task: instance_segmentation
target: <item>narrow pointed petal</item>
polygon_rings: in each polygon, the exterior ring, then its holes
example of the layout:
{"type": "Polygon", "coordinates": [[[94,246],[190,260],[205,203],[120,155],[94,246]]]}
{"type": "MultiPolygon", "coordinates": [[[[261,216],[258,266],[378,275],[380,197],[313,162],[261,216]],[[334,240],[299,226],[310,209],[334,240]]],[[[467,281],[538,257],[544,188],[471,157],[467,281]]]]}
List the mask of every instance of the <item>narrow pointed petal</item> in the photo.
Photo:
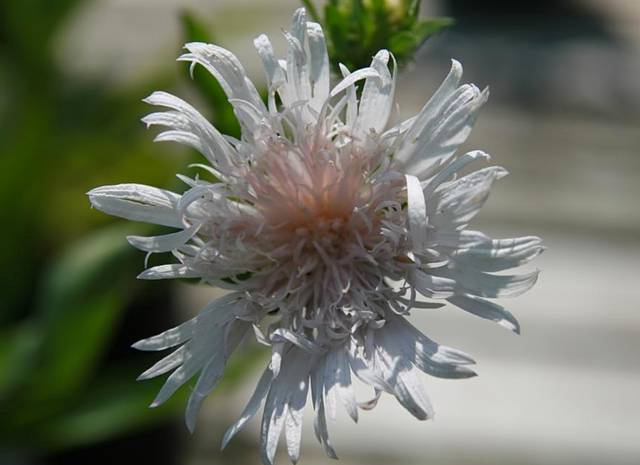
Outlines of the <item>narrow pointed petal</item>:
{"type": "Polygon", "coordinates": [[[473,85],[458,86],[462,73],[462,66],[457,62],[453,61],[451,71],[438,90],[423,108],[416,119],[413,126],[407,133],[401,146],[396,154],[396,159],[407,173],[415,175],[420,179],[424,179],[434,174],[433,170],[440,161],[445,160],[455,152],[459,146],[465,142],[470,133],[480,108],[488,98],[488,90],[481,91],[473,85]]]}
{"type": "Polygon", "coordinates": [[[104,186],[91,190],[87,194],[93,207],[108,214],[134,221],[138,221],[178,228],[182,228],[182,223],[176,208],[180,198],[178,194],[165,190],[138,184],[118,184],[120,185],[104,186]]]}
{"type": "Polygon", "coordinates": [[[148,269],[141,273],[137,277],[138,279],[149,280],[171,279],[182,278],[195,278],[200,277],[200,274],[194,270],[190,269],[187,265],[181,264],[169,264],[165,265],[159,265],[148,269]]]}
{"type": "Polygon", "coordinates": [[[310,75],[313,96],[312,100],[314,108],[319,111],[324,103],[329,98],[330,84],[330,66],[324,34],[320,25],[312,22],[307,22],[307,32],[310,54],[310,75]]]}
{"type": "Polygon", "coordinates": [[[407,189],[408,215],[409,227],[411,235],[412,245],[412,250],[417,253],[420,253],[426,249],[427,245],[427,212],[425,199],[423,191],[419,181],[415,176],[405,175],[407,189]]]}
{"type": "Polygon", "coordinates": [[[201,225],[193,225],[193,226],[178,232],[160,236],[142,237],[144,236],[127,236],[127,239],[130,244],[139,249],[148,252],[168,252],[184,244],[194,236],[201,225]]]}
{"type": "Polygon", "coordinates": [[[390,56],[389,52],[385,50],[381,50],[374,57],[370,67],[376,70],[378,75],[377,77],[370,77],[366,79],[362,93],[358,113],[358,117],[355,123],[354,132],[357,137],[364,137],[372,131],[379,134],[382,133],[388,122],[393,105],[396,78],[395,61],[394,65],[393,76],[389,71],[388,64],[390,56]]]}
{"type": "Polygon", "coordinates": [[[237,433],[257,412],[267,396],[274,374],[272,370],[268,367],[267,367],[259,380],[256,388],[253,394],[249,400],[238,420],[226,431],[221,444],[221,449],[224,449],[231,440],[237,433]]]}
{"type": "Polygon", "coordinates": [[[447,300],[458,307],[470,313],[485,319],[492,321],[505,328],[517,334],[520,334],[520,325],[516,318],[508,311],[503,307],[481,298],[470,295],[455,295],[447,300]]]}
{"type": "Polygon", "coordinates": [[[330,94],[332,98],[334,97],[355,84],[357,82],[363,79],[382,79],[376,69],[368,67],[370,68],[363,68],[355,71],[349,74],[341,81],[336,85],[335,85],[330,94]]]}
{"type": "Polygon", "coordinates": [[[169,372],[183,363],[189,354],[188,348],[186,345],[179,348],[159,361],[140,375],[136,380],[145,380],[153,378],[169,372]]]}

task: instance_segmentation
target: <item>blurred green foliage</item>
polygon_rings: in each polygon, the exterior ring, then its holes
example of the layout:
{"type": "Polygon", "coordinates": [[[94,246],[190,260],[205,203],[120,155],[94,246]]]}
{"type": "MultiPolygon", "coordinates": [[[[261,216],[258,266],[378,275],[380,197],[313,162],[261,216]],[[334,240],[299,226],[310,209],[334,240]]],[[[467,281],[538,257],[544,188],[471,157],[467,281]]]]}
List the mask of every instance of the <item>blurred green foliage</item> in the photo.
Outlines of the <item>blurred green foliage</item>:
{"type": "MultiPolygon", "coordinates": [[[[135,383],[137,376],[155,356],[132,351],[114,360],[107,357],[128,310],[136,311],[141,302],[158,300],[159,289],[169,289],[165,283],[144,283],[133,279],[143,266],[143,256],[127,244],[125,236],[133,232],[152,233],[152,227],[107,225],[118,221],[90,209],[85,193],[95,186],[129,181],[164,186],[175,184],[174,175],[190,159],[201,161],[200,155],[175,156],[170,146],[154,145],[138,119],[150,110],[140,100],[154,90],[174,87],[176,77],[157,77],[127,88],[118,88],[98,78],[79,78],[66,74],[54,58],[54,44],[69,14],[83,1],[9,0],[0,3],[0,209],[4,215],[1,243],[3,296],[0,306],[0,450],[28,450],[32,454],[46,454],[103,441],[167,420],[184,408],[185,389],[160,408],[148,409],[163,379],[135,383]]],[[[195,69],[193,84],[201,99],[211,110],[213,122],[225,133],[239,137],[239,126],[219,84],[203,69],[195,69]]],[[[259,357],[257,351],[246,351],[230,365],[223,387],[235,383],[259,357]]],[[[206,29],[194,16],[184,13],[182,22],[185,41],[212,41],[206,29]]],[[[167,298],[163,307],[155,310],[167,313],[167,298]]],[[[180,68],[188,76],[188,66],[181,63],[180,68]]]]}
{"type": "MultiPolygon", "coordinates": [[[[137,120],[146,111],[139,98],[171,83],[171,79],[157,79],[129,89],[118,89],[99,79],[78,78],[66,74],[54,58],[54,45],[64,23],[80,0],[5,0],[0,3],[0,210],[4,216],[1,241],[3,297],[0,303],[0,449],[26,447],[33,453],[44,453],[107,439],[158,421],[177,411],[175,407],[156,411],[146,408],[159,383],[134,383],[135,378],[148,362],[147,357],[133,355],[112,363],[105,359],[127,309],[150,293],[152,288],[133,279],[142,266],[142,257],[126,244],[124,228],[101,228],[114,220],[90,210],[85,194],[91,187],[123,180],[168,185],[181,159],[162,155],[158,146],[153,146],[137,120]]],[[[181,403],[179,396],[172,402],[176,407],[181,403]]]]}
{"type": "MultiPolygon", "coordinates": [[[[133,358],[105,365],[100,364],[135,287],[131,274],[139,259],[122,239],[126,231],[121,227],[110,227],[77,242],[44,270],[32,313],[19,323],[1,329],[7,337],[0,337],[0,402],[4,418],[0,425],[0,439],[5,446],[34,448],[49,452],[105,439],[164,418],[173,413],[175,409],[148,410],[147,405],[159,383],[133,383],[143,360],[133,358]]],[[[171,403],[177,408],[181,400],[178,395],[171,403]]]]}
{"type": "Polygon", "coordinates": [[[37,455],[105,440],[167,418],[181,403],[179,396],[171,402],[175,407],[153,411],[146,408],[159,383],[134,383],[135,377],[148,362],[148,358],[134,355],[109,363],[106,358],[127,309],[150,293],[151,288],[132,279],[142,267],[142,257],[126,244],[124,228],[101,228],[112,220],[90,210],[85,194],[91,187],[127,179],[150,184],[168,183],[180,160],[160,155],[136,122],[145,109],[139,98],[157,87],[172,82],[168,79],[154,79],[132,89],[116,89],[99,79],[78,79],[64,73],[54,58],[54,45],[66,18],[82,1],[6,0],[0,3],[0,206],[4,219],[0,243],[2,296],[0,318],[0,449],[24,448],[37,455]]]}
{"type": "Polygon", "coordinates": [[[380,49],[388,49],[395,57],[401,67],[412,59],[419,47],[432,35],[453,24],[452,18],[420,18],[420,0],[330,0],[325,3],[322,16],[312,0],[302,0],[310,15],[324,27],[327,38],[330,57],[335,70],[339,72],[337,63],[342,63],[352,70],[369,66],[372,58],[380,49]]]}

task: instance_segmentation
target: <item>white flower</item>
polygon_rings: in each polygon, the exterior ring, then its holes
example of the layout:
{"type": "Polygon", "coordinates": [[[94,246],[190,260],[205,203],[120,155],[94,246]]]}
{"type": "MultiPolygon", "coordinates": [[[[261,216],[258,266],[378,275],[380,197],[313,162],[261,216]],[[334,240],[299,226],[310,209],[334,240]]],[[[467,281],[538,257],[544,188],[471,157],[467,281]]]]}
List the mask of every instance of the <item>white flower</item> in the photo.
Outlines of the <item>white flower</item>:
{"type": "Polygon", "coordinates": [[[133,345],[142,351],[178,348],[141,375],[141,380],[172,372],[151,406],[159,405],[198,373],[186,410],[186,425],[193,430],[202,401],[221,379],[228,358],[248,333],[272,349],[272,358],[239,420],[225,434],[223,445],[264,405],[261,433],[262,461],[271,465],[283,428],[290,460],[298,461],[303,411],[310,387],[315,414],[315,433],[328,455],[335,457],[327,432],[326,414],[333,418],[340,403],[355,421],[360,408],[373,408],[381,392],[391,393],[418,420],[434,415],[417,371],[444,378],[464,378],[476,375],[467,365],[475,363],[467,354],[431,341],[406,320],[411,308],[436,308],[447,302],[518,333],[518,324],[510,312],[486,299],[517,296],[536,282],[537,272],[517,275],[493,274],[526,263],[544,250],[537,236],[495,240],[465,227],[485,202],[493,182],[507,174],[501,167],[488,167],[459,178],[456,174],[472,163],[490,158],[479,150],[457,156],[456,149],[465,141],[488,93],[468,84],[459,85],[463,68],[456,61],[439,89],[416,116],[387,130],[396,82],[394,58],[385,50],[378,52],[370,67],[351,72],[342,66],[342,80],[331,89],[329,63],[322,27],[306,20],[304,9],[295,12],[290,32],[284,32],[288,45],[286,60],[279,62],[266,35],[254,40],[268,79],[268,103],[264,103],[235,56],[220,46],[191,42],[180,60],[202,65],[219,80],[242,127],[241,141],[221,134],[201,115],[181,99],[163,92],[153,93],[146,102],[166,109],[143,118],[146,124],[167,127],[155,140],[176,141],[198,149],[211,165],[201,166],[222,181],[216,184],[180,176],[189,188],[182,194],[136,184],[105,186],[88,192],[93,207],[115,216],[177,228],[178,232],[158,237],[128,237],[131,244],[145,252],[171,252],[178,263],[152,267],[138,277],[145,279],[194,277],[232,291],[203,310],[195,319],[133,345]],[[375,390],[374,399],[358,404],[352,389],[354,375],[375,390]],[[363,82],[360,96],[355,86],[363,82]]]}

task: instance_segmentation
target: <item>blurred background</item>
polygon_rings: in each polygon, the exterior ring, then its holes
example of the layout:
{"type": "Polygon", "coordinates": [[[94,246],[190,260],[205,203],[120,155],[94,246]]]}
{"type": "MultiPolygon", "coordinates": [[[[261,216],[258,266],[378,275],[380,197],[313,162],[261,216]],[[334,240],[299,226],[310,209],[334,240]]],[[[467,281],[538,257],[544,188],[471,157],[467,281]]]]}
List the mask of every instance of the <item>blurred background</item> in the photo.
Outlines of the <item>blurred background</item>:
{"type": "MultiPolygon", "coordinates": [[[[143,463],[181,465],[258,463],[257,420],[221,454],[218,446],[223,432],[241,411],[267,355],[249,346],[239,353],[224,382],[207,401],[194,437],[187,434],[181,418],[186,388],[161,408],[147,409],[161,381],[135,382],[136,375],[157,358],[153,354],[135,353],[130,344],[189,317],[217,294],[214,290],[186,283],[135,281],[145,258],[126,244],[125,235],[151,232],[149,227],[117,221],[90,209],[84,193],[97,185],[136,182],[171,188],[196,155],[173,145],[155,144],[138,119],[150,110],[140,100],[156,89],[169,90],[196,103],[226,134],[239,131],[218,88],[200,71],[189,81],[184,65],[174,62],[185,40],[215,41],[238,54],[254,81],[265,83],[251,40],[265,31],[282,50],[281,30],[300,3],[292,0],[0,0],[0,210],[2,214],[0,328],[0,465],[143,463]]],[[[475,355],[480,376],[466,381],[425,380],[437,413],[434,422],[417,422],[387,396],[355,426],[344,415],[329,427],[342,464],[408,464],[455,465],[516,464],[637,465],[640,461],[640,206],[640,2],[633,0],[540,0],[535,2],[434,0],[422,2],[422,16],[455,18],[455,24],[430,37],[401,73],[397,96],[402,117],[416,113],[446,74],[452,57],[465,64],[465,79],[493,91],[466,148],[483,148],[512,173],[497,185],[474,226],[496,236],[540,235],[549,249],[533,264],[543,271],[538,286],[509,305],[524,329],[520,337],[454,310],[414,312],[413,323],[437,340],[475,355]]],[[[303,464],[330,463],[316,443],[308,416],[303,438],[303,464]]],[[[396,21],[402,0],[388,1],[389,17],[396,21]]]]}

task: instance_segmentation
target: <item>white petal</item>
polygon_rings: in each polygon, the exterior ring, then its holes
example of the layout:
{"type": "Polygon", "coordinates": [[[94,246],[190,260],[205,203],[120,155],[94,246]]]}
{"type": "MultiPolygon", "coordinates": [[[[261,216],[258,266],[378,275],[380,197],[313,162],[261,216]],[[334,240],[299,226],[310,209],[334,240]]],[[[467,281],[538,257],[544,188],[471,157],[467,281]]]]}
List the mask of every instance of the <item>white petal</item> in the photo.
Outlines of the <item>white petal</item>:
{"type": "Polygon", "coordinates": [[[369,79],[374,78],[381,79],[379,73],[373,68],[368,67],[366,68],[362,68],[351,73],[342,79],[332,90],[330,94],[331,97],[335,97],[337,95],[341,92],[353,85],[358,81],[364,79],[369,79]]]}
{"type": "Polygon", "coordinates": [[[240,417],[226,432],[222,440],[221,449],[224,449],[237,432],[256,414],[267,395],[273,378],[273,373],[269,367],[267,367],[259,380],[255,390],[244,409],[240,417]]]}
{"type": "Polygon", "coordinates": [[[225,362],[224,354],[218,352],[213,355],[203,368],[195,387],[189,397],[185,411],[185,422],[188,429],[192,434],[194,432],[198,413],[205,398],[215,387],[221,378],[224,372],[225,362]]]}
{"type": "Polygon", "coordinates": [[[505,328],[520,335],[520,326],[516,318],[508,311],[503,307],[483,299],[469,295],[455,295],[447,300],[458,307],[468,312],[485,319],[492,321],[505,328]]]}
{"type": "Polygon", "coordinates": [[[285,75],[279,64],[274,52],[273,47],[269,39],[266,35],[263,34],[254,39],[254,45],[262,61],[267,78],[268,84],[271,90],[277,90],[286,80],[285,75]]]}
{"type": "MultiPolygon", "coordinates": [[[[265,404],[261,428],[261,454],[264,464],[272,465],[277,448],[279,438],[285,422],[290,405],[292,395],[305,383],[309,373],[308,355],[294,346],[289,346],[284,356],[280,374],[272,382],[265,404]]],[[[295,408],[299,406],[300,398],[296,396],[295,408]]],[[[306,399],[306,389],[303,397],[306,399]]]]}
{"type": "Polygon", "coordinates": [[[452,251],[451,256],[455,258],[456,266],[460,267],[469,266],[484,271],[499,271],[515,267],[527,263],[544,251],[541,239],[534,236],[528,236],[520,238],[492,240],[488,239],[484,242],[472,246],[467,248],[462,248],[452,251]]]}
{"type": "Polygon", "coordinates": [[[368,135],[372,130],[377,133],[381,133],[385,128],[388,122],[393,104],[395,86],[396,78],[395,61],[393,75],[388,70],[389,52],[385,50],[381,50],[375,55],[371,64],[371,68],[375,69],[378,73],[378,77],[370,77],[366,79],[361,98],[357,118],[354,129],[356,136],[362,137],[368,135]]]}
{"type": "Polygon", "coordinates": [[[383,330],[387,339],[393,338],[405,358],[411,361],[418,368],[428,374],[442,378],[467,378],[475,376],[475,372],[462,365],[470,363],[468,356],[460,361],[459,351],[441,346],[428,338],[400,316],[389,316],[387,324],[383,330]],[[449,356],[450,352],[454,356],[449,356]]]}
{"type": "Polygon", "coordinates": [[[406,180],[408,208],[407,209],[409,228],[411,235],[412,250],[416,253],[422,253],[427,247],[427,214],[425,198],[420,182],[415,176],[409,175],[405,175],[406,180]]]}
{"type": "Polygon", "coordinates": [[[415,327],[403,317],[389,314],[387,318],[392,328],[397,331],[401,330],[404,335],[403,339],[410,341],[414,346],[413,348],[419,357],[427,358],[436,363],[443,364],[464,365],[476,363],[470,356],[463,351],[439,344],[429,338],[415,327]]]}
{"type": "Polygon", "coordinates": [[[392,392],[392,388],[388,383],[375,368],[373,361],[367,360],[360,352],[358,347],[355,343],[351,345],[349,355],[349,362],[351,369],[358,378],[365,383],[370,385],[379,391],[392,392]]]}
{"type": "Polygon", "coordinates": [[[437,188],[444,182],[448,181],[469,164],[479,159],[489,160],[490,156],[484,152],[478,150],[472,151],[458,157],[453,160],[436,175],[430,180],[425,190],[425,197],[429,197],[433,191],[437,188]]]}
{"type": "MultiPolygon", "coordinates": [[[[351,84],[346,87],[347,108],[346,113],[346,125],[349,127],[353,127],[355,123],[357,117],[358,111],[358,105],[355,85],[351,84]]],[[[348,70],[343,64],[339,64],[340,69],[343,79],[346,79],[351,74],[348,70]]]]}
{"type": "Polygon", "coordinates": [[[325,412],[323,389],[323,376],[324,372],[323,365],[319,364],[318,369],[312,370],[311,375],[312,391],[313,393],[316,412],[314,419],[314,430],[316,437],[323,447],[327,456],[334,459],[338,458],[332,446],[329,438],[325,412]]]}
{"type": "Polygon", "coordinates": [[[177,326],[157,335],[139,341],[131,346],[137,350],[150,351],[155,351],[164,350],[183,343],[194,337],[194,335],[204,332],[206,333],[210,327],[228,322],[234,315],[234,304],[240,301],[241,295],[232,293],[227,295],[212,302],[208,305],[195,317],[177,326]]]}
{"type": "Polygon", "coordinates": [[[453,61],[451,71],[438,90],[424,107],[418,115],[413,126],[406,134],[403,142],[395,155],[396,159],[406,172],[423,179],[433,174],[432,169],[441,161],[452,155],[468,136],[471,130],[479,109],[488,97],[488,90],[480,92],[475,86],[470,85],[458,86],[462,73],[462,67],[458,62],[453,61]]]}
{"type": "Polygon", "coordinates": [[[168,330],[162,333],[146,339],[141,340],[132,345],[133,348],[145,351],[155,351],[164,350],[175,346],[184,343],[193,336],[194,330],[198,320],[194,318],[178,326],[168,330]]]}
{"type": "Polygon", "coordinates": [[[498,275],[482,272],[468,268],[463,270],[450,270],[442,274],[457,282],[460,293],[467,293],[481,297],[490,298],[515,297],[527,291],[536,283],[540,271],[517,275],[498,275]]]}
{"type": "Polygon", "coordinates": [[[117,185],[98,187],[88,192],[89,199],[93,207],[108,214],[131,220],[151,223],[173,227],[182,228],[182,223],[176,207],[180,198],[178,194],[165,190],[138,184],[121,184],[117,185]]]}
{"type": "Polygon", "coordinates": [[[197,232],[200,226],[201,225],[193,225],[193,226],[178,232],[160,236],[142,237],[144,236],[127,236],[127,239],[130,244],[139,249],[148,252],[167,252],[175,249],[182,245],[192,238],[197,232]]]}
{"type": "Polygon", "coordinates": [[[180,365],[185,361],[185,357],[188,356],[187,346],[186,345],[179,348],[159,361],[140,375],[136,380],[147,380],[164,374],[174,369],[180,365]]]}
{"type": "MultiPolygon", "coordinates": [[[[227,360],[239,344],[248,330],[250,323],[237,319],[229,322],[226,326],[224,332],[224,350],[214,353],[204,366],[197,382],[189,398],[185,412],[185,418],[187,427],[192,433],[195,429],[197,415],[205,398],[216,386],[223,375],[227,360]]],[[[208,345],[210,341],[206,341],[203,345],[208,345]]]]}
{"type": "Polygon", "coordinates": [[[191,146],[204,155],[207,159],[217,170],[226,175],[232,171],[237,155],[235,150],[229,143],[197,110],[180,98],[165,92],[155,92],[143,101],[152,105],[170,108],[175,111],[168,112],[152,113],[141,120],[148,126],[153,125],[162,125],[171,129],[161,133],[156,137],[154,141],[173,141],[191,146]]]}
{"type": "Polygon", "coordinates": [[[330,67],[325,38],[322,28],[319,24],[312,22],[307,22],[307,32],[310,55],[310,77],[313,89],[313,107],[319,112],[322,106],[329,96],[330,84],[330,67]]]}
{"type": "Polygon", "coordinates": [[[476,171],[451,183],[435,194],[436,199],[433,203],[433,212],[429,212],[434,224],[441,227],[452,225],[467,224],[477,213],[487,200],[493,183],[508,174],[504,168],[495,166],[476,171]]]}
{"type": "Polygon", "coordinates": [[[447,277],[435,276],[419,270],[411,271],[407,280],[419,293],[426,297],[438,299],[448,297],[453,295],[456,288],[456,281],[447,277]]]}
{"type": "Polygon", "coordinates": [[[428,123],[434,119],[446,101],[457,89],[462,75],[462,66],[457,60],[452,60],[452,66],[447,76],[438,89],[415,117],[412,127],[407,131],[405,140],[400,149],[396,154],[396,158],[400,163],[404,164],[408,163],[415,154],[417,148],[415,144],[420,134],[428,123]]]}
{"type": "Polygon", "coordinates": [[[137,276],[138,279],[151,280],[186,278],[193,278],[202,277],[199,273],[183,264],[168,264],[164,265],[161,265],[150,268],[144,271],[137,276]]]}
{"type": "Polygon", "coordinates": [[[205,361],[209,355],[218,351],[222,348],[215,345],[206,351],[191,349],[189,356],[185,357],[185,362],[179,367],[169,376],[151,404],[150,407],[154,408],[160,405],[170,398],[178,389],[190,379],[202,368],[205,361]]]}
{"type": "Polygon", "coordinates": [[[327,358],[331,357],[333,360],[331,364],[327,363],[325,370],[325,386],[327,386],[327,398],[332,397],[340,399],[350,417],[357,423],[358,417],[357,404],[352,386],[351,377],[351,373],[346,352],[342,348],[338,348],[328,354],[327,358]]]}
{"type": "Polygon", "coordinates": [[[238,99],[250,101],[258,108],[265,110],[264,104],[259,97],[254,85],[248,79],[245,70],[235,55],[229,51],[221,47],[211,44],[195,42],[185,44],[185,47],[190,53],[182,55],[178,60],[200,64],[208,70],[218,81],[228,97],[238,99]]]}
{"type": "Polygon", "coordinates": [[[306,15],[304,8],[299,8],[294,13],[290,33],[284,32],[285,38],[288,44],[286,65],[287,91],[287,96],[290,100],[284,102],[286,106],[290,106],[297,102],[310,100],[312,92],[306,54],[304,48],[307,30],[306,15]]]}
{"type": "Polygon", "coordinates": [[[297,385],[292,387],[289,395],[287,417],[285,423],[285,435],[288,454],[291,460],[295,464],[298,462],[300,454],[300,448],[302,429],[302,419],[308,391],[308,376],[303,375],[303,377],[297,385]]]}
{"type": "Polygon", "coordinates": [[[278,328],[271,333],[271,342],[281,342],[288,341],[300,348],[308,352],[318,352],[319,348],[316,344],[307,338],[303,336],[293,332],[285,328],[278,328]]]}
{"type": "Polygon", "coordinates": [[[395,339],[389,336],[389,331],[382,329],[376,333],[376,340],[375,356],[376,366],[391,387],[396,398],[410,413],[420,420],[424,420],[433,416],[433,410],[415,369],[402,356],[402,351],[395,339]]]}

